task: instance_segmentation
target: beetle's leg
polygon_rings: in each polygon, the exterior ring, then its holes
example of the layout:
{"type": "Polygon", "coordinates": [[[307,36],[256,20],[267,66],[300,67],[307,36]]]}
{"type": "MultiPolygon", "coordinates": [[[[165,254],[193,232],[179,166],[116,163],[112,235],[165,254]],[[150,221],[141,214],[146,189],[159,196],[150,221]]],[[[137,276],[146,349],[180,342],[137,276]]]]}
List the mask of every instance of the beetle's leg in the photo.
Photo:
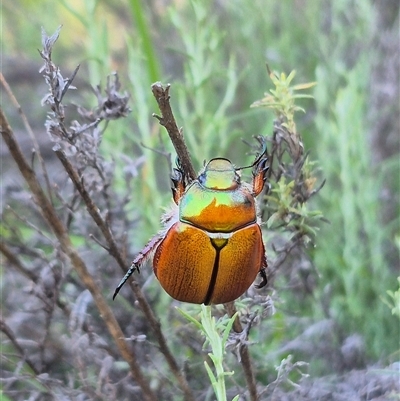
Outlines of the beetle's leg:
{"type": "Polygon", "coordinates": [[[161,242],[164,237],[158,234],[151,238],[145,246],[134,259],[131,264],[131,266],[116,288],[113,297],[113,301],[117,295],[122,287],[133,273],[137,270],[140,274],[140,268],[146,259],[156,246],[161,242]]]}
{"type": "Polygon", "coordinates": [[[180,170],[174,168],[171,177],[172,184],[171,191],[172,189],[173,198],[175,203],[178,204],[185,190],[185,188],[183,179],[182,174],[180,170]]]}
{"type": "Polygon", "coordinates": [[[265,184],[266,178],[266,173],[269,168],[268,161],[267,153],[267,149],[265,140],[259,139],[262,145],[262,151],[257,157],[253,165],[253,179],[252,183],[253,189],[253,195],[256,196],[263,190],[265,184]]]}
{"type": "Polygon", "coordinates": [[[177,159],[176,162],[177,168],[173,168],[172,174],[171,175],[172,187],[171,187],[174,201],[177,205],[178,204],[185,191],[187,183],[187,179],[186,179],[184,170],[180,163],[179,159],[177,159]]]}
{"type": "Polygon", "coordinates": [[[263,258],[262,267],[259,272],[260,276],[261,276],[262,280],[259,284],[256,285],[257,290],[258,289],[262,288],[267,285],[268,281],[266,270],[268,266],[264,246],[263,247],[263,258]]]}
{"type": "Polygon", "coordinates": [[[265,184],[266,178],[266,173],[269,168],[268,164],[268,158],[264,155],[257,163],[253,168],[253,179],[252,183],[253,189],[253,195],[256,196],[263,190],[265,184]]]}
{"type": "Polygon", "coordinates": [[[262,279],[262,281],[258,284],[256,284],[256,288],[258,289],[262,288],[266,286],[268,282],[268,279],[265,271],[266,269],[267,268],[262,268],[259,273],[261,275],[262,279]]]}

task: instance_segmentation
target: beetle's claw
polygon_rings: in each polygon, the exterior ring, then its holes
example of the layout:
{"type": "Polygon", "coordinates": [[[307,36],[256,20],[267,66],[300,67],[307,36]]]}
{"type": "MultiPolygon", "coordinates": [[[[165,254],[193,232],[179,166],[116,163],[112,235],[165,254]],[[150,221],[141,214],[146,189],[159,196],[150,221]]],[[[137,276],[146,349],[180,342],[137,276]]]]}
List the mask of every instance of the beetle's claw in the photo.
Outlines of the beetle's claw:
{"type": "Polygon", "coordinates": [[[257,284],[256,287],[258,289],[260,289],[266,286],[268,282],[268,279],[265,270],[265,268],[264,268],[259,271],[261,272],[259,272],[262,278],[262,279],[261,283],[257,284]]]}
{"type": "Polygon", "coordinates": [[[267,151],[266,141],[264,137],[256,137],[260,143],[262,147],[261,152],[257,155],[255,160],[252,165],[253,167],[252,174],[253,172],[253,183],[252,181],[253,189],[253,195],[256,196],[260,194],[264,187],[267,177],[267,172],[269,168],[268,149],[267,151]]]}
{"type": "Polygon", "coordinates": [[[182,166],[181,165],[180,160],[177,158],[176,162],[177,168],[173,168],[171,176],[173,198],[176,204],[179,204],[179,202],[185,191],[186,187],[186,183],[185,174],[182,166]]]}

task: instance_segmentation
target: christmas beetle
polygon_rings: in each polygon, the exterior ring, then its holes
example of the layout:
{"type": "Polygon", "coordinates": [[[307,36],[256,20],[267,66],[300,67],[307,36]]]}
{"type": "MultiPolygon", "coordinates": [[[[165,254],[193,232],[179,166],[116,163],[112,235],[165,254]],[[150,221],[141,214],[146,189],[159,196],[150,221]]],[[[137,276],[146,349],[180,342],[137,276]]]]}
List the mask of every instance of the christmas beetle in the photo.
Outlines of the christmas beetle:
{"type": "Polygon", "coordinates": [[[242,295],[254,281],[259,272],[263,281],[256,287],[261,288],[267,284],[266,272],[267,263],[255,198],[263,189],[268,168],[265,142],[262,141],[263,149],[252,165],[252,184],[241,182],[239,171],[227,158],[212,158],[204,167],[197,178],[190,183],[178,161],[171,178],[174,204],[172,210],[164,215],[162,221],[165,227],[150,240],[133,261],[130,268],[116,289],[113,299],[133,272],[140,269],[147,258],[154,252],[153,263],[154,272],[164,290],[173,298],[180,301],[199,304],[218,304],[233,301],[242,295]]]}

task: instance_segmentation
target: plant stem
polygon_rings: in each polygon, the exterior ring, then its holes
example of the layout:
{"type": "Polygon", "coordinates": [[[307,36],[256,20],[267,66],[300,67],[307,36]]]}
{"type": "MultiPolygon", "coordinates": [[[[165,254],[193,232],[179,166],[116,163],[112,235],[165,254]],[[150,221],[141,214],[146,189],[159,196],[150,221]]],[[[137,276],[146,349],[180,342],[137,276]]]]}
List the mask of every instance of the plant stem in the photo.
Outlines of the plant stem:
{"type": "Polygon", "coordinates": [[[174,146],[183,169],[190,179],[190,180],[194,180],[197,176],[192,164],[190,155],[189,153],[182,134],[182,130],[178,128],[169,102],[170,98],[169,93],[170,86],[169,84],[164,88],[160,82],[152,84],[152,91],[160,109],[161,113],[161,117],[153,114],[159,121],[161,125],[165,127],[174,146]]]}
{"type": "Polygon", "coordinates": [[[108,305],[94,279],[90,274],[84,262],[73,246],[65,225],[59,218],[53,206],[45,194],[38,180],[34,171],[29,165],[24,156],[17,142],[10,126],[1,108],[0,109],[0,128],[2,136],[8,147],[11,154],[34,196],[36,203],[41,210],[43,217],[56,236],[60,244],[62,250],[67,256],[80,277],[85,286],[90,292],[108,329],[124,359],[128,362],[132,375],[142,390],[145,401],[156,401],[157,397],[150,388],[148,381],[143,374],[137,358],[132,349],[128,346],[123,333],[111,309],[108,305]]]}
{"type": "MultiPolygon", "coordinates": [[[[250,395],[250,401],[257,401],[258,397],[257,388],[249,352],[247,344],[241,344],[239,349],[240,355],[240,362],[242,366],[244,373],[247,385],[250,395]]],[[[234,316],[237,311],[234,302],[229,302],[231,303],[224,304],[226,310],[229,317],[234,316]]],[[[243,328],[238,315],[237,315],[233,323],[233,330],[237,333],[243,333],[243,328]]]]}
{"type": "MultiPolygon", "coordinates": [[[[102,232],[107,242],[109,252],[114,258],[125,273],[126,269],[126,263],[113,237],[110,229],[100,213],[98,208],[94,203],[84,185],[77,172],[69,161],[64,152],[57,146],[55,152],[85,203],[89,213],[102,232]]],[[[179,366],[168,346],[160,325],[153,312],[136,280],[132,277],[129,281],[132,290],[142,310],[153,330],[157,339],[160,349],[164,356],[171,370],[177,379],[181,388],[184,393],[187,401],[194,400],[189,384],[183,375],[179,366]]]]}

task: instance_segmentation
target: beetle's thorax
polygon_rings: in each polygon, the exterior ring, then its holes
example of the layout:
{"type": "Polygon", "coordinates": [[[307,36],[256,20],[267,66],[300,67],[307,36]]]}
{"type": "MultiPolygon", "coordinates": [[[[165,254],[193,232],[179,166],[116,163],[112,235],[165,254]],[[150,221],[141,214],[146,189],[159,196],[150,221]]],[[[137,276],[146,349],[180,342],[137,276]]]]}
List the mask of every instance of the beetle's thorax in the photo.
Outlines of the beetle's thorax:
{"type": "Polygon", "coordinates": [[[198,179],[192,182],[186,190],[179,204],[179,220],[212,233],[227,233],[232,232],[251,224],[257,222],[257,217],[254,197],[246,184],[241,184],[239,176],[231,163],[226,159],[212,159],[206,166],[203,172],[199,175],[198,179]]]}

